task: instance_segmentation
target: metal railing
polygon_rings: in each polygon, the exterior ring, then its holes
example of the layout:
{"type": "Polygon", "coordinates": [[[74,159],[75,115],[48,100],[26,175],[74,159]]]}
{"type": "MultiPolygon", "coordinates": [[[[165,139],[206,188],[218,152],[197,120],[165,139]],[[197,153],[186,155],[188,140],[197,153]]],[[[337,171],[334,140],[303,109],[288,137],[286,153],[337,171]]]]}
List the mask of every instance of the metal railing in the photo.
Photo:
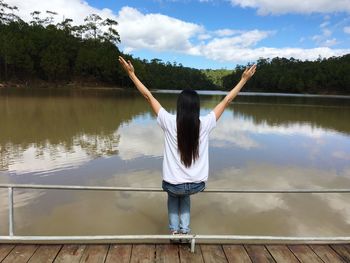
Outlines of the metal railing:
{"type": "MultiPolygon", "coordinates": [[[[208,240],[247,241],[264,242],[282,242],[286,243],[291,242],[331,243],[344,242],[350,242],[350,236],[326,237],[300,237],[278,236],[264,236],[242,235],[198,235],[194,234],[182,235],[105,235],[83,236],[23,236],[15,235],[14,230],[14,202],[13,195],[14,189],[40,189],[83,190],[101,191],[154,192],[164,192],[161,188],[151,187],[147,188],[143,187],[118,187],[96,186],[61,185],[44,185],[22,184],[0,184],[0,188],[8,188],[8,206],[9,210],[8,223],[8,236],[0,236],[0,242],[19,242],[23,241],[34,242],[57,241],[112,241],[151,240],[174,240],[185,239],[190,241],[191,245],[191,251],[194,252],[195,244],[197,239],[208,240]]],[[[279,193],[287,194],[302,193],[314,193],[319,194],[324,193],[328,194],[337,193],[350,193],[350,189],[262,189],[206,189],[202,193],[212,193],[233,194],[237,193],[254,194],[279,193]]]]}

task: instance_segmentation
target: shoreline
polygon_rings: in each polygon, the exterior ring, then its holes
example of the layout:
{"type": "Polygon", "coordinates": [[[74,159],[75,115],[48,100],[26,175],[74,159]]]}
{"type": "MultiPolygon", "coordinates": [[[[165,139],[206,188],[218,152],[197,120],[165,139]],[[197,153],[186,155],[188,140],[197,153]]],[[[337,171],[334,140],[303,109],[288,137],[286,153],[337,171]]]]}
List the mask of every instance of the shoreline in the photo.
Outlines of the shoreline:
{"type": "MultiPolygon", "coordinates": [[[[40,81],[38,82],[34,81],[29,83],[17,82],[0,82],[0,89],[22,89],[26,90],[35,89],[60,89],[83,90],[124,90],[135,90],[130,87],[122,87],[111,85],[105,83],[93,82],[95,83],[88,82],[84,83],[80,82],[60,83],[44,82],[40,81]]],[[[337,98],[350,99],[350,95],[344,94],[321,94],[313,93],[315,94],[303,93],[289,93],[271,92],[267,92],[259,91],[261,92],[245,91],[244,90],[239,93],[240,96],[260,96],[301,97],[309,97],[332,98],[337,98]]],[[[225,95],[230,91],[220,90],[195,90],[201,95],[225,95]]],[[[149,89],[153,93],[171,93],[178,94],[183,90],[157,89],[149,89]]]]}
{"type": "Polygon", "coordinates": [[[89,82],[83,83],[78,82],[60,83],[44,82],[38,81],[40,82],[33,81],[35,82],[0,82],[0,89],[9,89],[13,88],[18,89],[23,89],[27,90],[32,89],[82,89],[86,90],[90,89],[90,90],[94,89],[99,90],[124,90],[129,88],[127,87],[122,87],[111,85],[109,85],[105,83],[97,83],[99,82],[93,83],[89,82]]]}

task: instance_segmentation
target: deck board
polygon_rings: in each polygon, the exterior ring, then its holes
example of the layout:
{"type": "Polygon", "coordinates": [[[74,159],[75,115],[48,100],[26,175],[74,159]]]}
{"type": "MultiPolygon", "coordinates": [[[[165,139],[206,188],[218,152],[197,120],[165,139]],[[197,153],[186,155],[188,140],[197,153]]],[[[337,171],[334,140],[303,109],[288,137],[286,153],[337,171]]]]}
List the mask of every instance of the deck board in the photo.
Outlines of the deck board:
{"type": "Polygon", "coordinates": [[[276,262],[271,255],[267,249],[264,245],[245,245],[245,247],[253,263],[272,263],[276,262]]]}
{"type": "Polygon", "coordinates": [[[93,263],[104,263],[107,253],[109,245],[91,245],[87,246],[83,253],[82,257],[80,261],[80,262],[93,263]]]}
{"type": "Polygon", "coordinates": [[[80,260],[87,245],[73,244],[70,245],[64,245],[58,254],[54,261],[56,263],[62,263],[69,262],[71,263],[80,262],[80,260]]]}
{"type": "Polygon", "coordinates": [[[350,262],[350,245],[337,244],[335,245],[331,245],[331,246],[333,249],[334,250],[342,257],[345,262],[350,262]]]}
{"type": "Polygon", "coordinates": [[[16,245],[10,244],[0,244],[0,261],[2,261],[11,251],[15,246],[16,245]]]}
{"type": "Polygon", "coordinates": [[[183,263],[204,263],[201,249],[200,245],[195,247],[195,252],[193,253],[192,254],[188,245],[180,245],[179,248],[180,262],[183,263]]]}
{"type": "Polygon", "coordinates": [[[340,255],[335,252],[330,246],[326,245],[310,245],[311,249],[326,263],[341,263],[345,262],[340,255]]]}
{"type": "Polygon", "coordinates": [[[227,261],[225,254],[221,245],[201,245],[200,244],[204,261],[205,262],[216,262],[221,263],[219,262],[224,262],[226,263],[227,261]]]}
{"type": "Polygon", "coordinates": [[[289,249],[286,245],[267,245],[266,247],[276,262],[295,263],[299,263],[299,261],[295,256],[289,249]]]}
{"type": "Polygon", "coordinates": [[[6,257],[2,262],[5,263],[22,263],[27,262],[34,253],[39,246],[40,245],[16,245],[6,257]]]}
{"type": "Polygon", "coordinates": [[[131,258],[130,262],[133,263],[138,263],[140,262],[144,263],[153,262],[155,261],[155,245],[142,245],[136,244],[138,245],[133,245],[131,254],[131,258]]]}
{"type": "Polygon", "coordinates": [[[291,250],[301,263],[324,263],[316,253],[314,253],[312,249],[306,245],[288,245],[289,249],[291,250]]]}
{"type": "Polygon", "coordinates": [[[228,261],[229,262],[246,263],[250,263],[252,262],[243,245],[223,245],[223,249],[225,254],[228,261]]]}
{"type": "Polygon", "coordinates": [[[117,262],[122,263],[126,263],[130,261],[131,255],[132,245],[127,245],[111,244],[108,251],[106,259],[106,263],[112,263],[117,262]]]}
{"type": "Polygon", "coordinates": [[[36,262],[45,263],[49,263],[53,262],[53,261],[59,252],[62,247],[62,245],[41,245],[34,253],[28,262],[31,263],[38,263],[36,262]]]}
{"type": "Polygon", "coordinates": [[[179,253],[179,247],[178,245],[166,244],[156,245],[156,262],[173,263],[178,263],[180,262],[179,253]]]}
{"type": "Polygon", "coordinates": [[[140,262],[144,263],[151,262],[184,263],[188,262],[199,263],[218,262],[227,263],[259,263],[263,262],[292,263],[304,262],[311,263],[337,263],[350,262],[350,244],[323,245],[307,245],[303,244],[299,245],[276,245],[272,244],[268,245],[226,244],[208,244],[196,245],[195,249],[195,253],[191,253],[189,244],[68,244],[47,244],[43,245],[33,244],[0,244],[0,262],[9,263],[17,263],[26,262],[33,263],[37,262],[44,263],[53,263],[96,262],[104,262],[108,263],[117,262],[123,263],[130,262],[140,262]]]}

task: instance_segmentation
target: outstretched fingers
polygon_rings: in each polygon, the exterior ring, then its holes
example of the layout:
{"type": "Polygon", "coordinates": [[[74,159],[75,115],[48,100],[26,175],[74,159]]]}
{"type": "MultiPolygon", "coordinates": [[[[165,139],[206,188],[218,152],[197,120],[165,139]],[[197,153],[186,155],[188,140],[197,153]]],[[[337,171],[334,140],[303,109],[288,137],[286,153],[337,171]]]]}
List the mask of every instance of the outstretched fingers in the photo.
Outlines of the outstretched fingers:
{"type": "Polygon", "coordinates": [[[255,73],[256,69],[256,64],[255,64],[251,66],[248,71],[250,71],[248,72],[252,75],[255,73]]]}
{"type": "Polygon", "coordinates": [[[130,60],[127,61],[121,56],[120,55],[118,59],[120,63],[124,69],[129,75],[133,73],[134,73],[134,68],[130,60]]]}
{"type": "Polygon", "coordinates": [[[125,68],[127,64],[123,57],[119,56],[119,59],[118,59],[121,65],[125,68]]]}

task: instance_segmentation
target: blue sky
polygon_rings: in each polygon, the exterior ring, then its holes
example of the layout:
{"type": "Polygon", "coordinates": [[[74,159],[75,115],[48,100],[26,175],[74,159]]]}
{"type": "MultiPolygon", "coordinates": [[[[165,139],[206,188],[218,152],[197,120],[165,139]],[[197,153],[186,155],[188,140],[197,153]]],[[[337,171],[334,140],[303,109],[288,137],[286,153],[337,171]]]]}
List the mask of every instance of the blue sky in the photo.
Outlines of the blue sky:
{"type": "Polygon", "coordinates": [[[239,64],[256,61],[260,57],[271,58],[276,56],[283,57],[313,60],[322,57],[337,56],[350,53],[350,0],[315,0],[311,1],[301,0],[278,1],[274,0],[130,0],[108,0],[104,1],[90,0],[57,0],[53,1],[33,0],[22,1],[18,0],[7,0],[8,3],[17,5],[21,11],[28,14],[34,10],[54,10],[63,15],[74,19],[77,23],[82,22],[86,15],[93,12],[105,17],[111,17],[119,22],[117,29],[121,37],[121,43],[117,46],[125,52],[144,59],[158,58],[166,61],[181,63],[185,66],[200,68],[232,68],[239,64]]]}

